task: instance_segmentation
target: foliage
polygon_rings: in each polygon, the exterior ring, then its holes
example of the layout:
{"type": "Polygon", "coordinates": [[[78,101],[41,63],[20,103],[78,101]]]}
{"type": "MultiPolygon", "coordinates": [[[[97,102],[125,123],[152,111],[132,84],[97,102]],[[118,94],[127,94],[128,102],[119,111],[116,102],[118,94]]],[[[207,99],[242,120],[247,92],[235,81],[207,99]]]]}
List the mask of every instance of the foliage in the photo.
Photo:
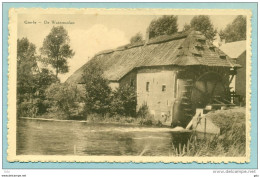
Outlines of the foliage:
{"type": "Polygon", "coordinates": [[[246,38],[246,25],[247,27],[246,17],[241,15],[240,15],[236,17],[231,24],[228,24],[225,29],[220,31],[220,36],[221,38],[226,40],[226,42],[232,42],[236,41],[245,40],[246,38]]]}
{"type": "Polygon", "coordinates": [[[109,106],[111,99],[111,89],[108,84],[108,80],[103,77],[103,71],[99,65],[95,63],[91,62],[90,62],[88,68],[87,66],[84,72],[84,77],[86,93],[85,98],[85,107],[84,109],[86,114],[95,113],[100,114],[104,116],[109,112],[109,106]]]}
{"type": "Polygon", "coordinates": [[[149,110],[149,106],[148,108],[147,104],[143,104],[139,109],[137,113],[137,117],[145,118],[149,117],[150,113],[149,110]]]}
{"type": "Polygon", "coordinates": [[[204,15],[200,15],[198,16],[194,16],[191,21],[190,24],[191,28],[197,31],[199,31],[203,33],[207,39],[212,40],[213,40],[216,34],[216,32],[217,32],[212,23],[209,16],[204,15]]]}
{"type": "Polygon", "coordinates": [[[135,117],[136,115],[136,109],[137,101],[135,89],[134,87],[127,85],[123,86],[121,86],[113,92],[112,99],[110,106],[110,112],[112,115],[117,114],[125,116],[130,116],[135,117]]]}
{"type": "Polygon", "coordinates": [[[64,73],[68,72],[68,68],[67,59],[68,59],[74,56],[74,53],[69,44],[69,38],[67,30],[62,26],[58,26],[52,28],[50,33],[48,34],[44,40],[42,48],[40,49],[42,54],[44,57],[42,61],[47,64],[50,64],[56,71],[56,77],[57,77],[59,73],[64,73]]]}
{"type": "Polygon", "coordinates": [[[38,109],[37,105],[32,103],[33,102],[22,102],[18,104],[18,107],[17,112],[18,116],[25,117],[35,117],[38,111],[38,109]]]}
{"type": "Polygon", "coordinates": [[[187,31],[191,29],[191,25],[186,23],[185,24],[183,28],[183,31],[187,31]]]}
{"type": "Polygon", "coordinates": [[[35,75],[35,79],[34,82],[37,86],[36,98],[35,101],[34,101],[37,106],[37,114],[41,115],[42,114],[46,113],[48,108],[50,107],[50,104],[47,99],[46,96],[45,92],[48,87],[52,84],[55,83],[59,83],[59,79],[57,79],[55,75],[54,75],[52,71],[51,71],[46,68],[42,68],[40,72],[35,75]]]}
{"type": "Polygon", "coordinates": [[[112,116],[117,115],[126,116],[130,116],[135,117],[136,111],[136,103],[137,105],[136,95],[134,87],[128,86],[130,85],[121,86],[114,91],[112,91],[109,85],[109,81],[103,77],[103,71],[99,65],[90,61],[88,68],[87,66],[84,72],[85,88],[86,97],[85,95],[85,112],[87,115],[94,114],[99,114],[104,117],[106,114],[110,114],[112,116]]]}
{"type": "Polygon", "coordinates": [[[110,117],[105,116],[105,117],[99,114],[93,113],[95,114],[90,114],[87,116],[87,120],[88,122],[101,123],[114,123],[127,124],[132,123],[130,124],[135,124],[137,125],[140,120],[132,117],[128,117],[120,115],[115,114],[117,115],[109,116],[110,117]]]}
{"type": "Polygon", "coordinates": [[[19,73],[17,76],[17,98],[18,116],[35,116],[38,114],[42,114],[46,112],[49,104],[46,104],[45,91],[48,86],[55,82],[59,81],[52,73],[52,72],[45,68],[41,69],[39,68],[37,63],[39,58],[36,54],[36,48],[34,44],[30,43],[27,38],[17,39],[17,73],[19,73]]]}
{"type": "Polygon", "coordinates": [[[139,122],[141,126],[142,125],[151,126],[153,125],[153,121],[150,119],[143,119],[139,122]]]}
{"type": "Polygon", "coordinates": [[[35,75],[35,84],[39,85],[38,86],[37,88],[38,96],[42,99],[46,98],[45,97],[44,93],[47,88],[53,83],[59,82],[59,78],[58,80],[55,75],[54,76],[53,72],[46,68],[42,68],[40,72],[35,75]]]}
{"type": "Polygon", "coordinates": [[[177,21],[178,17],[173,15],[165,15],[161,17],[152,21],[147,29],[149,34],[149,38],[153,38],[162,35],[170,35],[176,33],[178,30],[177,21]]]}
{"type": "Polygon", "coordinates": [[[17,73],[19,73],[17,76],[17,100],[18,104],[22,102],[27,100],[27,101],[33,98],[33,95],[36,91],[35,79],[34,76],[38,69],[37,64],[36,48],[34,44],[30,43],[28,39],[27,38],[17,39],[17,73]]]}
{"type": "Polygon", "coordinates": [[[231,157],[238,156],[244,156],[245,154],[245,144],[239,144],[233,141],[233,142],[226,145],[225,141],[221,140],[219,136],[215,136],[211,135],[213,137],[208,137],[204,139],[199,139],[196,135],[192,135],[186,144],[181,145],[180,143],[179,146],[173,146],[172,156],[176,156],[218,156],[223,157],[227,156],[231,157]]]}
{"type": "Polygon", "coordinates": [[[147,104],[146,103],[142,105],[139,109],[137,113],[137,117],[142,119],[140,121],[139,123],[140,125],[151,126],[155,125],[161,127],[161,125],[162,125],[160,121],[156,121],[154,118],[154,116],[150,114],[149,108],[147,104]]]}
{"type": "Polygon", "coordinates": [[[138,42],[142,42],[143,41],[143,37],[141,33],[140,32],[135,35],[130,39],[130,43],[133,44],[138,42]]]}
{"type": "Polygon", "coordinates": [[[207,115],[209,119],[211,119],[213,123],[220,127],[221,133],[221,134],[220,138],[224,148],[226,149],[232,144],[245,146],[246,138],[246,134],[245,121],[246,123],[245,116],[245,110],[242,108],[235,108],[227,110],[224,111],[220,110],[210,113],[207,115]]]}
{"type": "Polygon", "coordinates": [[[78,102],[82,101],[82,100],[84,96],[77,88],[77,86],[68,84],[66,83],[61,84],[59,83],[54,83],[56,84],[52,84],[46,91],[46,95],[49,101],[50,100],[52,102],[52,106],[55,108],[58,108],[54,111],[59,111],[63,113],[66,117],[67,118],[69,118],[77,109],[79,105],[78,102]]]}
{"type": "Polygon", "coordinates": [[[173,155],[182,156],[222,156],[220,157],[227,156],[244,156],[246,152],[246,140],[245,113],[243,108],[234,108],[236,109],[224,110],[220,110],[206,114],[207,119],[211,119],[214,124],[220,127],[221,131],[219,135],[212,136],[207,136],[203,139],[199,139],[197,134],[192,134],[188,142],[184,145],[179,145],[179,147],[173,147],[173,155]]]}

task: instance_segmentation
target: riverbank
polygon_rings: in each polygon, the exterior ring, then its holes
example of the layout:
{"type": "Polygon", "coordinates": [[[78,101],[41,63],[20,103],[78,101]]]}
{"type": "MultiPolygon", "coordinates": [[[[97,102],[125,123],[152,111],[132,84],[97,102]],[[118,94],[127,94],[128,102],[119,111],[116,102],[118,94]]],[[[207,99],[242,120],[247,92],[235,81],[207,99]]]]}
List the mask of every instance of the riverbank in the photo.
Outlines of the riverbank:
{"type": "Polygon", "coordinates": [[[128,117],[120,116],[106,117],[102,117],[98,115],[91,115],[86,119],[81,118],[83,117],[76,119],[63,119],[55,117],[55,118],[51,116],[45,116],[47,115],[40,117],[39,116],[34,118],[30,117],[20,117],[21,119],[36,120],[48,121],[61,122],[82,122],[94,124],[110,124],[127,125],[136,126],[151,127],[155,127],[170,128],[169,126],[163,125],[159,122],[153,121],[151,119],[139,118],[128,117]]]}
{"type": "MultiPolygon", "coordinates": [[[[56,122],[67,123],[83,123],[83,126],[86,122],[86,125],[99,126],[109,126],[113,127],[116,126],[120,126],[120,128],[114,128],[113,131],[133,132],[139,132],[137,131],[144,132],[154,132],[156,128],[156,132],[177,132],[190,133],[191,131],[192,130],[188,130],[181,127],[177,127],[173,128],[169,127],[148,126],[143,126],[139,124],[129,123],[127,124],[115,122],[95,122],[87,121],[69,120],[57,120],[53,119],[37,118],[24,117],[20,117],[21,120],[30,120],[47,122],[51,122],[56,123],[56,122]]],[[[100,130],[98,129],[94,130],[97,132],[100,130]]]]}
{"type": "Polygon", "coordinates": [[[209,119],[216,125],[220,128],[220,135],[215,135],[207,136],[204,138],[198,138],[198,134],[193,134],[190,138],[186,145],[182,146],[173,146],[173,155],[176,156],[219,156],[223,157],[228,156],[232,157],[239,156],[246,156],[246,121],[245,108],[241,107],[234,107],[236,108],[231,108],[227,110],[219,110],[213,111],[205,115],[207,119],[209,119]]]}

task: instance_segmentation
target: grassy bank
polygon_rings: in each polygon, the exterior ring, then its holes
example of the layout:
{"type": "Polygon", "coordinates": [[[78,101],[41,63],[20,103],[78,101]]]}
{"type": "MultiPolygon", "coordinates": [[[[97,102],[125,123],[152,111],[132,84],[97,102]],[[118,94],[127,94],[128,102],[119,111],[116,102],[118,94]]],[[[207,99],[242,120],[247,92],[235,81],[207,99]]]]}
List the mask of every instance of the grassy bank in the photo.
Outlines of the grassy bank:
{"type": "Polygon", "coordinates": [[[173,154],[171,155],[178,156],[231,156],[229,157],[236,156],[245,156],[246,150],[246,128],[245,123],[246,125],[245,114],[245,108],[233,108],[226,110],[219,110],[211,112],[206,115],[207,119],[211,119],[213,123],[220,127],[220,134],[218,135],[207,136],[206,138],[200,139],[198,138],[198,134],[193,134],[190,138],[186,145],[181,146],[177,147],[173,147],[173,154]]]}

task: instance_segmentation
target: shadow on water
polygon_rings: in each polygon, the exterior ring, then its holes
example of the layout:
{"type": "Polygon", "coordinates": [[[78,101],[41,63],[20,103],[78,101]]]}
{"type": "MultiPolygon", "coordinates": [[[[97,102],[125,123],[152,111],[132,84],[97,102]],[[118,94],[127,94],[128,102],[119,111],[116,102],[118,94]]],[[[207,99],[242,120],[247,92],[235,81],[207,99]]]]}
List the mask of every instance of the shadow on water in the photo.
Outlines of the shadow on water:
{"type": "Polygon", "coordinates": [[[169,128],[155,128],[141,127],[134,125],[102,124],[73,121],[68,122],[64,121],[55,121],[33,120],[20,119],[17,124],[18,128],[17,133],[17,154],[20,155],[93,155],[101,155],[120,156],[124,155],[135,156],[168,156],[172,154],[172,149],[173,145],[177,147],[180,143],[181,146],[187,142],[190,136],[190,132],[174,132],[169,128]]]}
{"type": "Polygon", "coordinates": [[[171,138],[172,146],[173,147],[177,148],[178,152],[179,153],[180,153],[179,150],[183,149],[184,144],[186,147],[187,145],[187,143],[191,136],[191,132],[181,132],[175,133],[177,132],[173,132],[174,133],[171,133],[172,140],[171,138]]]}

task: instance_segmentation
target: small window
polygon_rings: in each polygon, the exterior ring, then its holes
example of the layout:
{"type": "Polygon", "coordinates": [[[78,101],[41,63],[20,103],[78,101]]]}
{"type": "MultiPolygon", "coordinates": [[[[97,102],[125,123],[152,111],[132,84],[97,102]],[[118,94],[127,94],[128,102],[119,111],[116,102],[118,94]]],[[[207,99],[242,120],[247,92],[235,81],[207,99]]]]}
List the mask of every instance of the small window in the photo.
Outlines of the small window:
{"type": "Polygon", "coordinates": [[[146,82],[146,91],[149,92],[150,88],[150,82],[146,82]]]}
{"type": "Polygon", "coordinates": [[[201,54],[192,53],[193,56],[198,57],[202,57],[201,54]]]}
{"type": "Polygon", "coordinates": [[[209,46],[210,51],[215,52],[215,47],[211,46],[210,48],[209,46]]]}
{"type": "Polygon", "coordinates": [[[224,55],[220,55],[221,60],[222,59],[226,59],[226,56],[224,55]]]}
{"type": "Polygon", "coordinates": [[[162,85],[162,92],[165,92],[166,90],[166,85],[162,85]]]}

